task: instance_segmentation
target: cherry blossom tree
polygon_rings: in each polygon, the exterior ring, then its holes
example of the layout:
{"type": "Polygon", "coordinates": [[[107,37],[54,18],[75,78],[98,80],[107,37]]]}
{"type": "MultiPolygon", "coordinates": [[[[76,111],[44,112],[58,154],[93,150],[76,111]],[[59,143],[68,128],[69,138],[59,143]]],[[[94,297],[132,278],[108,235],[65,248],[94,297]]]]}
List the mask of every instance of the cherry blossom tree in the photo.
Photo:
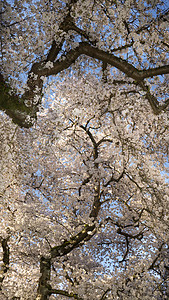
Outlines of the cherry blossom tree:
{"type": "Polygon", "coordinates": [[[168,29],[169,9],[166,1],[146,1],[128,0],[124,1],[76,0],[52,0],[16,1],[4,0],[1,6],[1,42],[0,107],[1,111],[0,132],[1,177],[0,184],[1,225],[0,230],[1,257],[0,274],[0,299],[38,300],[57,299],[103,300],[110,299],[168,299],[169,295],[169,228],[168,147],[169,67],[168,63],[169,33],[168,29]]]}

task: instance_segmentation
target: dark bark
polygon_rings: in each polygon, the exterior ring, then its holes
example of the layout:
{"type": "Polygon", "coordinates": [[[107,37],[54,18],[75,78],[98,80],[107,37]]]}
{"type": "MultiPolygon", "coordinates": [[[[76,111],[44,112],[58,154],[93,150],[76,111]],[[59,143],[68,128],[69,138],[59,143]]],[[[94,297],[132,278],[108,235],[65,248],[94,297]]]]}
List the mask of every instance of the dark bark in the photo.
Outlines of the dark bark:
{"type": "Polygon", "coordinates": [[[1,267],[2,268],[1,270],[0,285],[0,289],[1,291],[1,286],[6,274],[9,268],[9,255],[10,255],[8,243],[8,238],[4,239],[1,239],[0,241],[3,253],[2,256],[2,261],[3,263],[1,267]]]}
{"type": "Polygon", "coordinates": [[[13,92],[8,83],[6,83],[2,75],[0,73],[0,110],[4,111],[13,121],[13,122],[21,127],[23,127],[28,128],[32,126],[36,117],[37,107],[33,106],[28,106],[24,103],[23,98],[20,97],[13,92]]]}
{"type": "MultiPolygon", "coordinates": [[[[64,42],[64,37],[58,45],[53,41],[46,60],[38,62],[33,64],[28,76],[27,84],[28,88],[22,97],[20,97],[14,93],[11,94],[11,90],[9,86],[4,80],[2,75],[0,75],[0,109],[4,111],[12,118],[13,122],[17,124],[21,127],[31,127],[36,119],[36,115],[39,105],[41,102],[43,83],[40,76],[45,76],[56,75],[62,71],[70,67],[82,54],[98,60],[102,62],[104,66],[110,65],[116,68],[134,81],[140,88],[146,92],[145,96],[149,102],[154,113],[157,114],[166,109],[169,104],[169,100],[166,100],[164,104],[160,106],[158,101],[155,96],[151,94],[144,82],[144,79],[165,74],[169,74],[169,65],[165,65],[160,67],[140,70],[127,61],[118,57],[111,53],[97,48],[96,45],[96,41],[94,41],[81,29],[76,26],[70,14],[71,5],[76,3],[78,1],[71,1],[68,5],[68,14],[60,25],[60,29],[66,32],[72,30],[87,40],[86,42],[81,42],[78,47],[66,53],[63,61],[61,58],[57,59],[57,57],[61,50],[64,42]],[[45,67],[47,61],[53,62],[53,67],[49,69],[45,67]]],[[[123,49],[126,46],[122,46],[123,49]]]]}
{"type": "MultiPolygon", "coordinates": [[[[70,253],[74,249],[83,245],[85,241],[89,240],[94,236],[97,231],[96,222],[99,211],[101,206],[100,197],[100,182],[96,180],[94,186],[94,193],[93,202],[89,216],[92,220],[92,225],[86,224],[84,225],[82,230],[78,234],[71,236],[69,240],[65,240],[62,244],[51,248],[50,253],[50,258],[41,257],[40,266],[40,270],[41,276],[39,280],[38,293],[37,300],[48,300],[48,296],[51,294],[59,294],[81,300],[76,294],[58,290],[52,290],[48,283],[50,279],[51,264],[51,260],[60,257],[64,256],[70,253]]],[[[100,143],[96,142],[94,137],[86,126],[79,125],[79,127],[85,131],[92,144],[93,148],[93,157],[95,160],[98,156],[98,147],[100,143]]],[[[95,163],[95,169],[98,170],[98,163],[95,163]]]]}
{"type": "Polygon", "coordinates": [[[39,280],[39,282],[37,294],[37,299],[40,300],[47,300],[49,299],[51,287],[49,283],[50,282],[51,266],[51,259],[49,258],[41,257],[40,262],[40,270],[41,276],[39,280]]]}

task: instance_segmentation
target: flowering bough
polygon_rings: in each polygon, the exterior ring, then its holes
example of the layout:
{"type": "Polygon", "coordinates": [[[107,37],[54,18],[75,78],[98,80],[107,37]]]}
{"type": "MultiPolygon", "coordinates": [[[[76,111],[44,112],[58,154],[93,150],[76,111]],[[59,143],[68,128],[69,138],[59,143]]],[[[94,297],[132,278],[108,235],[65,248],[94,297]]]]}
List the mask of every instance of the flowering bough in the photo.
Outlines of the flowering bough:
{"type": "MultiPolygon", "coordinates": [[[[63,8],[62,17],[55,33],[55,27],[51,30],[50,35],[55,37],[51,41],[51,46],[45,55],[42,52],[43,59],[34,62],[29,73],[27,83],[27,89],[22,96],[21,99],[15,95],[10,96],[9,92],[6,90],[4,80],[0,80],[3,85],[2,90],[6,92],[1,93],[1,109],[5,110],[7,114],[13,118],[14,122],[23,127],[31,126],[32,122],[22,120],[27,116],[35,118],[38,107],[41,102],[43,82],[41,78],[48,77],[52,75],[56,75],[70,67],[82,56],[85,62],[85,57],[89,57],[106,64],[106,68],[114,67],[127,77],[133,80],[133,84],[140,88],[144,93],[144,98],[147,98],[154,113],[158,114],[167,108],[169,103],[169,99],[165,100],[161,103],[151,90],[145,79],[150,79],[154,77],[161,76],[169,73],[169,65],[164,63],[165,56],[158,67],[154,67],[155,61],[152,63],[153,67],[146,68],[148,59],[144,59],[143,56],[147,56],[147,48],[154,47],[158,54],[163,50],[164,54],[168,49],[167,26],[168,14],[168,10],[163,13],[157,15],[155,20],[150,14],[151,18],[148,19],[148,15],[145,10],[145,18],[147,18],[147,24],[141,25],[141,14],[138,8],[138,21],[140,24],[135,28],[136,24],[132,24],[132,9],[135,9],[134,4],[126,2],[122,7],[125,17],[120,15],[120,3],[115,3],[111,4],[107,2],[102,4],[93,2],[89,19],[85,25],[85,12],[81,16],[79,10],[80,1],[70,1],[64,5],[62,1],[63,8]],[[86,30],[82,28],[86,26],[91,28],[93,23],[92,16],[97,10],[101,13],[103,20],[100,27],[97,19],[95,26],[98,26],[98,35],[90,32],[90,28],[86,30]],[[119,42],[115,40],[118,30],[115,23],[116,16],[117,14],[117,23],[121,21],[121,25],[123,30],[122,39],[119,43],[123,46],[114,46],[119,42]],[[126,14],[131,8],[131,20],[126,14]],[[106,36],[101,38],[101,28],[106,36]],[[127,50],[127,54],[127,58],[123,58],[126,54],[124,54],[127,50]],[[131,56],[136,56],[132,62],[131,56]],[[146,41],[149,36],[150,42],[146,41]],[[151,35],[153,28],[155,32],[151,35]],[[78,42],[74,42],[77,38],[78,42]],[[111,16],[112,11],[114,16],[111,16]],[[159,32],[159,37],[156,33],[159,32]],[[20,121],[19,118],[19,111],[20,113],[20,121]]],[[[2,33],[6,31],[11,27],[14,32],[18,25],[22,28],[18,40],[22,40],[22,29],[24,29],[24,24],[25,20],[21,20],[13,24],[2,20],[2,33]]],[[[50,5],[46,4],[48,7],[43,26],[48,26],[48,22],[54,22],[54,12],[57,7],[52,7],[50,13],[50,5]]],[[[6,51],[5,36],[2,36],[2,49],[3,53],[6,51]]],[[[8,9],[9,4],[5,3],[2,17],[8,9]]],[[[46,8],[40,5],[41,12],[44,17],[46,8]]],[[[37,18],[36,25],[38,25],[39,17],[33,14],[34,18],[37,18]]],[[[35,3],[32,7],[32,10],[39,4],[35,3]]],[[[87,0],[83,4],[87,9],[87,0]]],[[[166,52],[166,62],[169,57],[166,52]]],[[[152,61],[156,58],[150,55],[152,61]]],[[[38,35],[43,35],[39,31],[38,35]]],[[[14,37],[14,46],[16,39],[14,37]]],[[[20,7],[16,7],[16,13],[18,8],[20,7]]]]}
{"type": "Polygon", "coordinates": [[[168,241],[169,214],[168,205],[168,103],[169,68],[168,61],[168,8],[166,2],[128,0],[124,1],[94,0],[20,1],[7,1],[3,3],[0,14],[1,34],[1,44],[0,107],[1,111],[0,130],[0,215],[2,220],[0,228],[0,249],[1,253],[0,274],[0,298],[5,299],[33,300],[62,299],[98,300],[115,299],[168,299],[168,270],[169,266],[168,241]]]}

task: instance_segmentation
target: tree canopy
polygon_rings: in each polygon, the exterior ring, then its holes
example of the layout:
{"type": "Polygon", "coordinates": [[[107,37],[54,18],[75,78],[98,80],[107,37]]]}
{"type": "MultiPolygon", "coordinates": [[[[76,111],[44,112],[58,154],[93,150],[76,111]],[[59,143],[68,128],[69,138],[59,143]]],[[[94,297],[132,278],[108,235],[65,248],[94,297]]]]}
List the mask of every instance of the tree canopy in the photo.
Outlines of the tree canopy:
{"type": "Polygon", "coordinates": [[[1,219],[0,234],[1,255],[0,274],[0,299],[37,300],[71,299],[86,300],[169,299],[169,189],[168,185],[169,109],[169,7],[167,1],[121,0],[4,0],[0,7],[1,55],[0,88],[0,155],[1,159],[0,196],[1,219]]]}

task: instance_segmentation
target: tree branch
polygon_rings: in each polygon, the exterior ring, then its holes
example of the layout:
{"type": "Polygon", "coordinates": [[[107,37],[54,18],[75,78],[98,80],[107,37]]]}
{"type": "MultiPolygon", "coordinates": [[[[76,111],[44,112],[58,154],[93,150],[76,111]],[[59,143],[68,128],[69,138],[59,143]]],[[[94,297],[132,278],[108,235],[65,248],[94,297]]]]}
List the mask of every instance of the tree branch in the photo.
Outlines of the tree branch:
{"type": "Polygon", "coordinates": [[[56,44],[55,39],[52,43],[52,45],[47,56],[46,62],[50,61],[53,62],[54,62],[57,57],[58,54],[61,49],[63,44],[63,39],[59,45],[56,44]]]}
{"type": "Polygon", "coordinates": [[[159,104],[155,96],[152,95],[146,86],[143,81],[146,78],[152,77],[164,74],[169,74],[169,65],[163,66],[156,68],[152,68],[145,70],[139,70],[125,60],[118,57],[108,52],[99,49],[91,45],[86,42],[81,42],[77,48],[69,51],[64,59],[65,60],[59,60],[54,63],[53,68],[48,69],[44,67],[40,69],[35,69],[35,74],[38,74],[40,76],[46,76],[55,75],[71,66],[76,60],[80,55],[84,54],[88,56],[99,60],[116,68],[121,71],[129,77],[136,81],[139,86],[146,92],[146,96],[155,114],[158,114],[168,106],[169,102],[168,100],[160,107],[159,104]]]}
{"type": "MultiPolygon", "coordinates": [[[[10,87],[8,83],[6,82],[5,81],[1,73],[0,76],[0,110],[4,111],[11,119],[12,117],[13,122],[17,124],[21,127],[30,128],[33,124],[33,120],[37,119],[36,118],[36,108],[31,106],[26,106],[23,100],[17,95],[14,92],[10,87]]],[[[35,93],[34,92],[33,97],[35,97],[35,93]]]]}
{"type": "Polygon", "coordinates": [[[165,74],[169,74],[169,65],[164,65],[166,66],[163,66],[155,68],[150,68],[146,70],[138,71],[140,75],[140,78],[143,79],[152,77],[165,74]]]}
{"type": "Polygon", "coordinates": [[[112,290],[109,288],[103,293],[103,294],[101,298],[100,299],[100,300],[104,300],[106,296],[106,294],[110,291],[112,290]]]}
{"type": "Polygon", "coordinates": [[[40,270],[41,276],[39,280],[38,288],[37,293],[37,300],[45,300],[49,299],[49,298],[51,287],[49,283],[50,282],[51,266],[51,258],[46,258],[42,256],[40,260],[40,270]]]}
{"type": "Polygon", "coordinates": [[[62,295],[66,297],[73,298],[77,300],[84,300],[76,294],[72,292],[68,292],[63,290],[57,289],[51,289],[49,293],[50,293],[51,296],[53,294],[62,295]]]}
{"type": "Polygon", "coordinates": [[[115,177],[114,179],[114,174],[112,174],[111,178],[108,180],[109,181],[102,186],[107,187],[112,181],[113,183],[113,181],[118,183],[124,175],[125,174],[125,170],[123,170],[123,171],[117,179],[115,177]]]}
{"type": "Polygon", "coordinates": [[[69,253],[74,249],[78,247],[83,241],[87,240],[93,236],[96,232],[96,228],[95,224],[91,225],[86,224],[83,229],[82,231],[81,231],[76,235],[72,237],[71,237],[69,241],[64,241],[64,243],[58,246],[53,247],[50,252],[51,253],[51,257],[54,258],[63,256],[69,253]]]}
{"type": "Polygon", "coordinates": [[[2,283],[9,268],[9,253],[8,238],[4,239],[0,238],[0,242],[2,247],[3,254],[2,255],[2,261],[3,263],[1,267],[0,282],[0,291],[2,288],[2,283]]]}
{"type": "MultiPolygon", "coordinates": [[[[108,64],[116,68],[134,80],[146,92],[146,96],[155,114],[158,114],[168,106],[169,100],[167,100],[163,106],[159,106],[157,99],[148,91],[143,81],[146,78],[152,77],[164,74],[169,74],[169,65],[163,66],[156,68],[152,68],[145,70],[139,70],[125,60],[118,57],[113,54],[97,48],[93,46],[86,42],[81,42],[77,48],[70,50],[63,58],[63,56],[55,62],[54,62],[60,49],[61,45],[57,48],[54,41],[47,57],[47,61],[42,61],[33,65],[29,74],[27,84],[28,88],[20,101],[18,96],[10,96],[9,91],[5,94],[2,89],[0,97],[0,108],[6,112],[13,120],[16,123],[20,126],[26,127],[30,127],[32,124],[32,122],[25,121],[27,117],[31,118],[35,118],[38,110],[38,106],[41,100],[43,83],[41,77],[41,76],[45,76],[56,75],[69,67],[74,63],[79,56],[84,55],[88,56],[103,62],[104,64],[108,64]],[[53,62],[53,67],[51,68],[46,67],[46,62],[49,60],[53,62]],[[14,109],[10,108],[13,102],[15,105],[14,109]],[[34,101],[36,102],[34,105],[34,101]]],[[[1,75],[1,85],[5,87],[5,83],[1,75]]]]}

